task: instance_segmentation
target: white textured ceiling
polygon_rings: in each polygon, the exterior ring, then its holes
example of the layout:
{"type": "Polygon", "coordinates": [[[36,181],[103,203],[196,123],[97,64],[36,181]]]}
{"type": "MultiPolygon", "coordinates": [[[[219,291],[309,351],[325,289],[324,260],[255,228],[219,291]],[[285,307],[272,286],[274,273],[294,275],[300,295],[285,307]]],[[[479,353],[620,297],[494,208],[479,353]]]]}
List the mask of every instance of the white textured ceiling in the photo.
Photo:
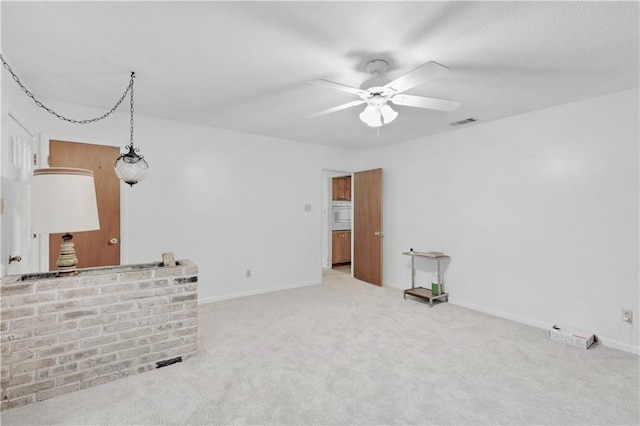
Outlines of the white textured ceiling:
{"type": "MultiPolygon", "coordinates": [[[[353,149],[366,149],[450,130],[449,123],[472,117],[485,122],[638,86],[639,76],[639,2],[160,2],[2,2],[2,53],[37,97],[109,109],[129,82],[129,71],[136,70],[135,97],[136,113],[304,142],[353,149]],[[356,87],[369,77],[364,64],[378,57],[391,63],[386,76],[393,79],[428,61],[436,61],[452,69],[449,74],[411,89],[405,93],[462,101],[462,106],[452,113],[397,106],[400,117],[377,133],[357,119],[362,106],[311,119],[303,116],[357,99],[354,95],[309,84],[308,80],[327,79],[356,87]]],[[[127,102],[119,108],[127,113],[127,102]]]]}

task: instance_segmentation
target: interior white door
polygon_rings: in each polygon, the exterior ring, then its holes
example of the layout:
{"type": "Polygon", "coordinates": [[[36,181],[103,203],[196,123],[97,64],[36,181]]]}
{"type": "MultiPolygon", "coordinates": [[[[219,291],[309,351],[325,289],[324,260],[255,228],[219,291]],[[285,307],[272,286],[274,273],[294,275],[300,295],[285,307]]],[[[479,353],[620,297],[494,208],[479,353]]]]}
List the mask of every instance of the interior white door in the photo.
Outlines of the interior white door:
{"type": "Polygon", "coordinates": [[[2,275],[12,275],[39,271],[39,261],[40,251],[39,244],[40,238],[31,234],[31,182],[33,171],[36,167],[38,148],[37,138],[11,115],[7,114],[3,119],[2,164],[1,178],[3,211],[2,216],[2,242],[1,253],[2,275]]]}

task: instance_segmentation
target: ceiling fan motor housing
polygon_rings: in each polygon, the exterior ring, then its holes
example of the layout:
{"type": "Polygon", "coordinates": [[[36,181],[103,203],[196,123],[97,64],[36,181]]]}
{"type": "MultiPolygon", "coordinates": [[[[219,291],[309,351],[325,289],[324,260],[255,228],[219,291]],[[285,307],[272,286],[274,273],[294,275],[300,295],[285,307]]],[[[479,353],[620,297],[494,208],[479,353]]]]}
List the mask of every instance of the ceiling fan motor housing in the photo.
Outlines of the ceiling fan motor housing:
{"type": "Polygon", "coordinates": [[[367,101],[367,104],[375,107],[380,108],[387,104],[387,100],[386,97],[376,93],[377,94],[373,94],[367,101]]]}

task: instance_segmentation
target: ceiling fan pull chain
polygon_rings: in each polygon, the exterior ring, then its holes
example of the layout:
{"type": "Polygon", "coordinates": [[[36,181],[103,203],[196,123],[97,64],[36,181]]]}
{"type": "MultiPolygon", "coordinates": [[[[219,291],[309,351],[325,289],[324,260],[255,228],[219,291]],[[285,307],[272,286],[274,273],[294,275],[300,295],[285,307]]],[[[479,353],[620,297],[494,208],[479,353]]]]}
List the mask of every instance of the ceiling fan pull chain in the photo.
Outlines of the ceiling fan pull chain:
{"type": "Polygon", "coordinates": [[[0,59],[5,69],[11,74],[14,81],[15,81],[28,97],[34,100],[35,104],[61,120],[76,124],[87,124],[99,121],[111,115],[120,105],[133,86],[133,80],[135,73],[131,71],[131,79],[125,91],[113,107],[101,116],[90,119],[80,120],[71,119],[63,116],[57,113],[52,109],[46,106],[33,95],[24,85],[13,71],[10,66],[5,60],[0,52],[0,59]]]}

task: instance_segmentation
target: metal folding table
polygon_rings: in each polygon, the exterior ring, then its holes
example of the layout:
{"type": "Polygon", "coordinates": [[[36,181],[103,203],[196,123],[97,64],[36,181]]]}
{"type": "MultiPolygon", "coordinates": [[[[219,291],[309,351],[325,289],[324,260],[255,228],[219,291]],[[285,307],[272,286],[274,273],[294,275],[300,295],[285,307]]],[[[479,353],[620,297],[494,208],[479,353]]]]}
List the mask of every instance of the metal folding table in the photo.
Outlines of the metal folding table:
{"type": "Polygon", "coordinates": [[[431,308],[434,300],[441,300],[448,301],[448,293],[443,292],[443,288],[444,284],[440,265],[441,260],[450,259],[450,256],[444,254],[439,252],[424,252],[408,251],[401,254],[411,256],[411,288],[404,290],[404,299],[408,295],[428,300],[431,308]],[[437,274],[439,286],[438,287],[438,294],[433,294],[432,289],[421,287],[415,287],[415,256],[428,258],[436,260],[437,264],[437,274]]]}

